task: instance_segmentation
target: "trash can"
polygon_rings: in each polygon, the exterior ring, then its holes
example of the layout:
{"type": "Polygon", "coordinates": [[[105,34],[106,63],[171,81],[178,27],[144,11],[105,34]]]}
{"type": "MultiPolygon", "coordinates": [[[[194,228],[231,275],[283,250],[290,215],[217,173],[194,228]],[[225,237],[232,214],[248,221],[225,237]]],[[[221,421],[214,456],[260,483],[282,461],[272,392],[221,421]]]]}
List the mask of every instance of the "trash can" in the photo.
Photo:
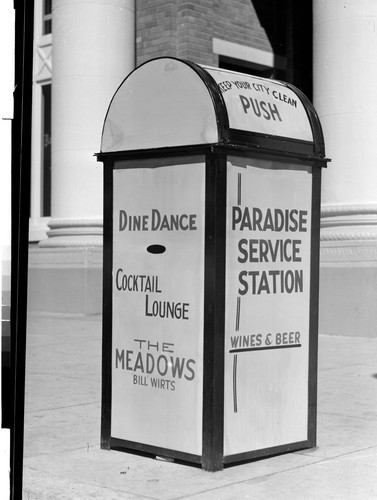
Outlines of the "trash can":
{"type": "Polygon", "coordinates": [[[111,100],[104,123],[99,161],[104,163],[103,366],[101,448],[140,452],[198,465],[212,472],[233,463],[316,446],[316,423],[320,194],[321,168],[326,166],[323,136],[315,110],[306,97],[290,84],[166,57],[145,62],[124,80],[111,100]]]}

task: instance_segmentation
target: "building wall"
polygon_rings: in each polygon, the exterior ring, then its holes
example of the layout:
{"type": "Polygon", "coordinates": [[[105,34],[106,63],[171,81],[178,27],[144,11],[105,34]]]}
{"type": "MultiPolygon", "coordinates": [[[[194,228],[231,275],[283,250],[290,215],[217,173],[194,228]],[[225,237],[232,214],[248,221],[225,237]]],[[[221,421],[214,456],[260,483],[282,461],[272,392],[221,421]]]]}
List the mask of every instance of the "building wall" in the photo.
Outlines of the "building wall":
{"type": "MultiPolygon", "coordinates": [[[[373,65],[368,64],[375,59],[376,0],[349,0],[347,10],[343,0],[297,2],[293,0],[107,0],[54,0],[53,5],[53,35],[40,34],[42,0],[35,0],[34,84],[39,93],[41,85],[52,80],[52,117],[65,139],[64,150],[71,152],[74,120],[63,123],[62,117],[72,106],[57,99],[57,75],[67,69],[61,81],[68,85],[67,95],[87,97],[89,84],[82,87],[82,95],[77,92],[77,83],[82,77],[91,84],[94,79],[86,64],[76,64],[75,73],[69,68],[77,58],[77,53],[66,49],[68,43],[83,50],[82,40],[91,32],[94,42],[87,43],[81,61],[92,61],[93,49],[104,62],[97,67],[107,68],[110,60],[114,71],[112,88],[108,87],[111,72],[107,69],[99,75],[96,93],[90,100],[105,107],[118,84],[136,66],[156,57],[172,56],[214,66],[230,67],[292,82],[311,98],[312,76],[312,48],[315,54],[314,75],[314,102],[324,128],[327,154],[333,160],[323,177],[321,307],[321,331],[326,333],[376,335],[377,311],[376,271],[377,209],[373,141],[376,118],[373,65]],[[69,22],[58,13],[72,8],[72,15],[69,22]],[[77,15],[80,9],[88,9],[81,18],[77,15]],[[361,95],[356,80],[364,83],[361,95]],[[314,12],[315,30],[311,30],[314,12]],[[101,26],[101,44],[97,27],[101,26]],[[349,67],[357,69],[349,76],[349,67]],[[101,9],[108,11],[106,17],[101,9]]],[[[92,215],[100,212],[102,178],[98,174],[95,189],[86,182],[100,168],[93,157],[100,139],[104,111],[98,114],[95,124],[89,117],[83,99],[77,98],[80,116],[86,117],[80,131],[95,130],[95,141],[87,144],[88,157],[87,174],[83,175],[85,164],[77,159],[84,146],[81,139],[73,155],[64,159],[58,180],[56,162],[51,165],[57,196],[52,195],[53,219],[42,217],[40,211],[41,172],[39,154],[33,154],[32,169],[31,226],[36,236],[30,241],[39,241],[29,254],[30,308],[39,306],[50,311],[101,313],[101,284],[102,220],[92,215]],[[49,226],[48,237],[40,241],[41,223],[49,226]],[[67,265],[78,282],[65,281],[67,265]],[[76,182],[69,172],[81,175],[85,183],[76,182]],[[87,202],[93,210],[77,210],[87,202]],[[63,280],[56,279],[59,269],[65,275],[63,280]],[[74,186],[79,186],[79,196],[75,196],[74,186]],[[97,296],[92,301],[89,289],[97,296]]],[[[35,119],[41,112],[41,98],[33,98],[33,151],[41,148],[40,123],[35,119]]]]}
{"type": "Polygon", "coordinates": [[[137,66],[150,59],[162,56],[171,56],[191,60],[200,64],[218,65],[218,55],[213,53],[213,38],[218,38],[230,42],[267,51],[271,50],[270,43],[266,34],[259,21],[251,0],[235,0],[231,2],[224,0],[201,0],[196,2],[184,0],[138,0],[136,7],[136,62],[137,66]]]}

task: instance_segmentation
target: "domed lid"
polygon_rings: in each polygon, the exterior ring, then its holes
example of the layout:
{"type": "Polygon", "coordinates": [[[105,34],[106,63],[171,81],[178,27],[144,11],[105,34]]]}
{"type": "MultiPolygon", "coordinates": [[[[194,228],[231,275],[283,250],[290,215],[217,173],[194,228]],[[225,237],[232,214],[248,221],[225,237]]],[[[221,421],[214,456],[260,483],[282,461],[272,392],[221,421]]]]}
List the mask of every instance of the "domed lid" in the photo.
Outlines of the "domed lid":
{"type": "Polygon", "coordinates": [[[232,142],[237,142],[237,133],[242,134],[243,144],[254,136],[285,138],[314,144],[319,142],[322,146],[316,149],[324,156],[322,131],[315,110],[306,97],[291,85],[281,82],[221,69],[198,65],[190,62],[168,57],[164,57],[149,61],[136,69],[124,80],[114,95],[108,109],[103,128],[101,148],[102,153],[180,146],[225,143],[232,137],[232,142]]]}

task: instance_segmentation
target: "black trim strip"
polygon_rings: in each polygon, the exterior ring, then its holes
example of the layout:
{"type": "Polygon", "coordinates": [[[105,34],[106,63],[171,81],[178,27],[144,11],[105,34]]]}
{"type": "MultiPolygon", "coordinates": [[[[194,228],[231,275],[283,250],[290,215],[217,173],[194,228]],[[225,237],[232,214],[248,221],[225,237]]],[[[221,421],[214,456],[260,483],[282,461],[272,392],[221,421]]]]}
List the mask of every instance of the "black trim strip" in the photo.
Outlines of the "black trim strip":
{"type": "Polygon", "coordinates": [[[280,136],[274,136],[266,134],[235,129],[231,129],[229,132],[229,142],[251,147],[255,147],[278,151],[281,152],[290,152],[296,154],[315,156],[315,148],[312,142],[280,136]]]}
{"type": "Polygon", "coordinates": [[[309,348],[308,371],[308,438],[311,446],[316,446],[317,422],[317,388],[318,366],[318,326],[319,304],[319,275],[320,253],[320,207],[321,185],[321,170],[313,169],[312,178],[312,193],[311,248],[310,279],[310,299],[309,322],[309,348]]]}
{"type": "Polygon", "coordinates": [[[229,143],[227,144],[218,144],[213,147],[226,152],[231,155],[246,156],[251,159],[256,158],[272,159],[281,162],[291,162],[303,164],[309,164],[317,168],[326,168],[326,162],[331,160],[324,158],[319,158],[309,154],[303,154],[290,151],[285,151],[263,148],[258,145],[253,146],[244,144],[229,143]]]}
{"type": "Polygon", "coordinates": [[[180,146],[157,148],[138,150],[122,151],[116,152],[96,153],[97,161],[105,162],[109,159],[113,159],[114,161],[125,160],[147,159],[170,158],[184,155],[186,156],[195,155],[202,155],[210,152],[217,143],[212,144],[202,144],[186,146],[180,146]]]}
{"type": "Polygon", "coordinates": [[[122,451],[135,451],[151,455],[163,457],[176,459],[181,461],[194,463],[197,464],[202,464],[201,456],[197,455],[151,445],[130,441],[112,437],[110,443],[111,449],[122,451]]]}
{"type": "Polygon", "coordinates": [[[302,345],[300,344],[291,344],[289,345],[261,347],[243,348],[232,349],[228,351],[230,352],[228,353],[237,353],[246,352],[257,351],[274,350],[291,348],[295,348],[302,347],[302,345]]]}
{"type": "Polygon", "coordinates": [[[259,458],[268,457],[275,455],[296,451],[311,447],[311,446],[308,440],[305,440],[284,445],[247,452],[225,456],[223,461],[225,465],[236,465],[236,463],[244,462],[259,458]]]}
{"type": "Polygon", "coordinates": [[[225,248],[226,226],[226,160],[225,155],[209,154],[206,162],[205,233],[205,276],[204,307],[203,391],[203,469],[210,471],[214,471],[223,469],[222,458],[223,454],[224,416],[224,352],[225,306],[225,248]]]}
{"type": "Polygon", "coordinates": [[[112,278],[113,256],[113,179],[114,165],[112,161],[107,161],[104,166],[104,205],[103,209],[104,213],[103,236],[103,300],[102,335],[102,394],[101,417],[101,449],[110,449],[111,425],[112,363],[112,338],[113,334],[112,329],[112,278]]]}
{"type": "Polygon", "coordinates": [[[291,84],[286,82],[282,82],[298,96],[302,103],[308,116],[311,126],[313,134],[314,144],[314,153],[316,156],[324,158],[325,156],[325,147],[323,133],[321,124],[319,118],[315,109],[309,99],[298,88],[291,84]]]}
{"type": "MultiPolygon", "coordinates": [[[[268,140],[266,135],[264,145],[262,141],[255,141],[255,144],[247,143],[242,144],[235,142],[218,143],[184,146],[139,150],[102,153],[95,154],[98,161],[106,162],[108,159],[119,160],[127,160],[149,158],[157,158],[170,157],[182,155],[190,155],[203,154],[217,150],[229,154],[247,155],[250,157],[259,157],[277,159],[283,162],[287,162],[294,161],[300,163],[309,163],[315,167],[325,168],[329,159],[315,156],[307,151],[303,151],[299,152],[295,151],[269,148],[268,140]],[[267,147],[260,147],[263,145],[267,147]]],[[[279,146],[284,145],[284,142],[279,142],[279,146]]],[[[302,144],[302,148],[306,149],[305,144],[302,144]]]]}
{"type": "Polygon", "coordinates": [[[219,142],[227,142],[228,138],[229,124],[229,120],[226,106],[223,98],[221,93],[218,88],[218,85],[214,78],[205,69],[198,65],[190,61],[184,60],[180,60],[188,65],[198,74],[205,84],[210,94],[212,101],[213,102],[217,120],[219,142]]]}

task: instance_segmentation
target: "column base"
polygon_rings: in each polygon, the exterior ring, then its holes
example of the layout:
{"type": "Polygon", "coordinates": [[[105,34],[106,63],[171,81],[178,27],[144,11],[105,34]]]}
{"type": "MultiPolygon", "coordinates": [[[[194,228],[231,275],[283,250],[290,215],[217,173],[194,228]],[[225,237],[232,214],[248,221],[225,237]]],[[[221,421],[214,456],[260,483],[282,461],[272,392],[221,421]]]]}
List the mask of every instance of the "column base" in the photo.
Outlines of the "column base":
{"type": "Polygon", "coordinates": [[[359,337],[377,337],[377,266],[365,264],[359,266],[321,264],[320,273],[319,331],[320,334],[359,337]]]}
{"type": "Polygon", "coordinates": [[[319,330],[320,334],[351,336],[377,337],[377,209],[375,205],[364,206],[324,207],[322,215],[321,247],[320,288],[319,313],[319,330]]]}
{"type": "Polygon", "coordinates": [[[28,304],[29,311],[38,312],[91,315],[102,313],[102,247],[94,246],[55,248],[43,248],[31,246],[29,250],[28,304]]]}
{"type": "Polygon", "coordinates": [[[39,245],[30,246],[29,254],[28,307],[30,311],[69,314],[80,314],[87,315],[102,313],[102,221],[97,219],[52,219],[48,224],[49,229],[47,239],[40,241],[39,245]]]}

